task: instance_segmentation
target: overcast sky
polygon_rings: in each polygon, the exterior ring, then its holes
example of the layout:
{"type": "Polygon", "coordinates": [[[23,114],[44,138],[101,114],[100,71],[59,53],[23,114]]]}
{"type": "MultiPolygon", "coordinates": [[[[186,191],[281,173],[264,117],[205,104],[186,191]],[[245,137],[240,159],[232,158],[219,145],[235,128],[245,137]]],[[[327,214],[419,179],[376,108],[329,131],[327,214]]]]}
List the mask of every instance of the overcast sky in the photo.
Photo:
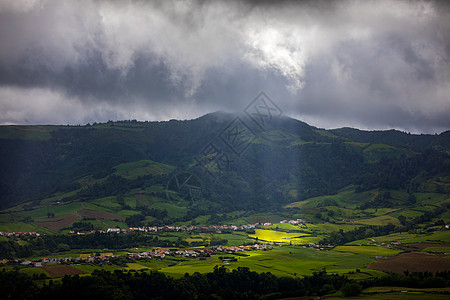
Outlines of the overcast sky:
{"type": "Polygon", "coordinates": [[[126,119],[150,120],[191,119],[213,111],[242,111],[261,90],[267,93],[288,116],[297,118],[317,127],[332,128],[348,126],[364,129],[397,129],[414,132],[433,133],[450,129],[450,7],[443,1],[162,1],[66,1],[0,0],[0,124],[81,124],[126,119]]]}

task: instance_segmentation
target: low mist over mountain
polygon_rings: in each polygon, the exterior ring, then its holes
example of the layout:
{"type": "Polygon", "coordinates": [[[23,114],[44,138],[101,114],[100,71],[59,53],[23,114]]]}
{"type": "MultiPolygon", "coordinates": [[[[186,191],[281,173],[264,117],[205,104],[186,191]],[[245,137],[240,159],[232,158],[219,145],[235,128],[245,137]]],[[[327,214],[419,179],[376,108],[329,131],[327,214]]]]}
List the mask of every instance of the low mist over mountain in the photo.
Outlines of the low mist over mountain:
{"type": "MultiPolygon", "coordinates": [[[[327,130],[315,128],[303,122],[287,117],[276,117],[265,120],[256,120],[244,115],[215,112],[193,120],[156,122],[119,121],[80,126],[0,126],[0,201],[3,208],[31,201],[36,205],[41,200],[52,197],[61,201],[84,201],[95,198],[121,195],[129,193],[146,193],[162,201],[187,201],[187,205],[192,206],[202,203],[202,207],[220,211],[251,209],[261,211],[279,208],[289,203],[317,196],[334,194],[351,184],[358,192],[373,189],[393,189],[409,193],[421,191],[434,192],[448,191],[450,186],[450,131],[434,135],[416,135],[394,130],[384,131],[365,131],[349,128],[327,130]],[[173,180],[186,182],[188,189],[182,194],[182,183],[173,180]],[[160,188],[159,192],[149,192],[155,186],[160,188]],[[169,193],[177,189],[176,198],[169,193]]],[[[394,202],[389,205],[402,205],[394,202]]]]}

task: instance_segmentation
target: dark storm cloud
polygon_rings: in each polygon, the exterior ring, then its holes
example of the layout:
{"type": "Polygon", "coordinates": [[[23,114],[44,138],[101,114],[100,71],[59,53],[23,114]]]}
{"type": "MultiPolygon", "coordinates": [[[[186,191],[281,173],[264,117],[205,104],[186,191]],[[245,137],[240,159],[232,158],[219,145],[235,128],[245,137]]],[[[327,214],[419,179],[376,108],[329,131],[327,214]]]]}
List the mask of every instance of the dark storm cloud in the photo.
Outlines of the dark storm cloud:
{"type": "Polygon", "coordinates": [[[239,111],[262,90],[268,93],[287,113],[320,127],[354,126],[362,128],[397,128],[410,131],[433,132],[450,129],[450,13],[449,6],[444,2],[416,1],[129,1],[0,1],[0,123],[80,123],[118,119],[150,119],[191,118],[215,110],[239,111]]]}

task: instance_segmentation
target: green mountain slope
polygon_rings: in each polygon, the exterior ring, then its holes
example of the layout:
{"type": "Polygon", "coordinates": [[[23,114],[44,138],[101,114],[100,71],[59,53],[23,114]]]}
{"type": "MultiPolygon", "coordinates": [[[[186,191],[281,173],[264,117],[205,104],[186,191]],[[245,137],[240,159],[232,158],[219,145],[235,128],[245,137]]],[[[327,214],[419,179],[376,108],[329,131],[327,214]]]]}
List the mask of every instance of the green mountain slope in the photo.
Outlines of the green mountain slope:
{"type": "MultiPolygon", "coordinates": [[[[344,187],[354,185],[357,192],[379,189],[401,190],[406,193],[421,192],[449,193],[450,183],[450,131],[437,135],[414,135],[392,130],[371,132],[347,128],[331,130],[318,129],[300,121],[285,117],[267,120],[261,128],[245,116],[216,112],[190,121],[147,122],[125,121],[83,126],[0,126],[0,206],[5,208],[27,202],[37,206],[44,199],[55,197],[62,201],[89,201],[133,193],[143,193],[143,198],[166,205],[188,205],[203,203],[205,208],[219,212],[246,209],[261,211],[279,208],[290,203],[320,196],[335,194],[344,187]],[[167,195],[167,190],[173,190],[173,180],[178,174],[192,174],[201,188],[201,195],[194,197],[190,189],[167,195]]],[[[198,210],[191,217],[201,214],[198,210]]]]}

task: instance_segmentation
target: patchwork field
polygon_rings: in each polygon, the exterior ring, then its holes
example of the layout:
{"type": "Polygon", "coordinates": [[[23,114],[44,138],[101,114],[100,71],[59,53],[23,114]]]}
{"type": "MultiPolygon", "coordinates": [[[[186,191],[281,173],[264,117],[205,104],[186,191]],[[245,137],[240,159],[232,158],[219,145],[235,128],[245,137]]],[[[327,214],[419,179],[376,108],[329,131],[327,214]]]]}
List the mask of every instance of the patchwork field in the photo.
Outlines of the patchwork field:
{"type": "Polygon", "coordinates": [[[338,246],[333,249],[333,251],[342,252],[349,252],[357,254],[368,254],[374,256],[393,256],[398,254],[402,251],[396,250],[384,247],[370,246],[338,246]]]}
{"type": "Polygon", "coordinates": [[[359,240],[348,243],[350,245],[355,245],[371,243],[379,243],[400,242],[404,244],[409,243],[423,243],[423,242],[440,244],[443,242],[450,242],[450,230],[445,230],[443,231],[435,231],[431,233],[422,233],[418,234],[410,233],[397,233],[384,236],[374,237],[367,239],[359,240]]]}
{"type": "Polygon", "coordinates": [[[432,246],[424,248],[423,251],[427,252],[440,253],[450,253],[450,245],[442,245],[438,246],[432,246]]]}
{"type": "Polygon", "coordinates": [[[62,277],[65,275],[86,274],[88,274],[88,272],[79,269],[71,266],[65,265],[50,265],[52,266],[47,266],[40,268],[43,270],[47,273],[49,274],[49,276],[53,278],[62,277]]]}
{"type": "Polygon", "coordinates": [[[18,223],[0,223],[0,231],[5,232],[36,232],[48,234],[55,233],[50,230],[46,228],[38,226],[32,223],[16,222],[18,223]]]}
{"type": "MultiPolygon", "coordinates": [[[[358,249],[353,249],[354,252],[335,251],[321,251],[307,247],[290,246],[276,247],[272,250],[266,251],[258,251],[242,252],[248,256],[226,255],[228,257],[234,257],[237,261],[228,262],[225,267],[232,270],[241,267],[247,267],[254,271],[261,272],[270,272],[275,275],[280,276],[293,276],[310,275],[325,268],[329,273],[346,274],[353,272],[358,268],[363,270],[364,266],[376,261],[373,257],[376,252],[372,252],[365,250],[359,252],[358,249]]],[[[202,273],[212,271],[215,265],[223,265],[222,259],[218,259],[224,255],[213,255],[212,257],[202,261],[194,260],[188,260],[168,266],[162,266],[160,271],[175,277],[180,277],[187,273],[191,273],[198,272],[202,273]]],[[[369,277],[378,274],[379,271],[373,270],[367,270],[365,277],[369,277]]],[[[397,252],[394,253],[388,253],[394,256],[397,252]]]]}
{"type": "Polygon", "coordinates": [[[368,219],[362,219],[353,221],[353,223],[357,224],[370,225],[385,225],[392,224],[396,225],[400,224],[397,218],[395,218],[391,216],[383,215],[385,216],[380,216],[368,219]]]}
{"type": "Polygon", "coordinates": [[[123,221],[123,218],[120,217],[115,214],[103,211],[99,211],[87,209],[83,209],[77,212],[84,217],[88,218],[101,219],[110,220],[114,220],[123,221]]]}
{"type": "Polygon", "coordinates": [[[407,253],[401,254],[397,256],[385,258],[380,259],[379,261],[368,266],[367,268],[378,270],[386,272],[402,273],[406,270],[413,272],[437,272],[446,271],[450,270],[450,259],[446,256],[434,254],[422,253],[417,253],[413,252],[411,253],[407,253]]]}
{"type": "Polygon", "coordinates": [[[69,226],[79,218],[76,215],[72,214],[67,214],[69,215],[64,215],[59,217],[42,219],[36,220],[35,224],[39,226],[47,228],[54,231],[58,231],[69,226]]]}

